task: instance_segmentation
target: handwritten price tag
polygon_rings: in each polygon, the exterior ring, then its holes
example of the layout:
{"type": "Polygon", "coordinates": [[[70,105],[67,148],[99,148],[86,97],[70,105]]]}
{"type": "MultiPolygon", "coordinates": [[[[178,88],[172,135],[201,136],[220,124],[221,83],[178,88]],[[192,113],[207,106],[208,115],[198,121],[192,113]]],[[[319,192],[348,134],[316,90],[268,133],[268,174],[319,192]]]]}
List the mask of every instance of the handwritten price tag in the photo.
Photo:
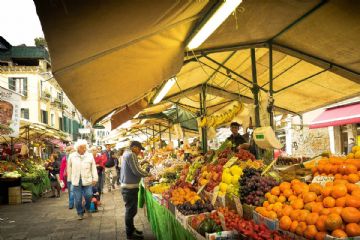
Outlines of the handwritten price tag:
{"type": "Polygon", "coordinates": [[[328,182],[332,182],[334,181],[334,177],[322,176],[315,176],[312,181],[312,183],[318,183],[322,185],[322,186],[326,186],[324,185],[328,182]]]}
{"type": "Polygon", "coordinates": [[[213,197],[211,203],[214,207],[215,204],[218,196],[219,190],[219,186],[216,186],[213,191],[213,197]]]}
{"type": "Polygon", "coordinates": [[[235,205],[238,213],[242,218],[243,214],[243,210],[242,206],[238,197],[234,197],[234,199],[235,205]]]}
{"type": "Polygon", "coordinates": [[[227,230],[226,226],[225,219],[224,215],[222,213],[218,212],[219,217],[221,224],[222,227],[225,232],[227,230]]]}
{"type": "Polygon", "coordinates": [[[227,163],[223,166],[223,168],[227,168],[232,166],[238,159],[237,157],[232,157],[232,158],[227,161],[229,162],[225,162],[227,163]]]}
{"type": "Polygon", "coordinates": [[[198,190],[197,194],[199,195],[203,190],[206,186],[206,184],[204,185],[198,190]]]}

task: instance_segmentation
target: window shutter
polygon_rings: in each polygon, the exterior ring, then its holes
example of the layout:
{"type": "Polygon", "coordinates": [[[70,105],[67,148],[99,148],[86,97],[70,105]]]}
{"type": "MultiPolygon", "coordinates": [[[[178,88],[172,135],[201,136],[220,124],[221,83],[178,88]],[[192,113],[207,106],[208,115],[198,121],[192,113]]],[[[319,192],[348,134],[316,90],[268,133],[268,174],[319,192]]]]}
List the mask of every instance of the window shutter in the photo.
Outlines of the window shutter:
{"type": "Polygon", "coordinates": [[[27,83],[27,78],[23,78],[22,81],[23,79],[23,85],[22,94],[25,96],[27,96],[27,92],[28,88],[27,83]]]}

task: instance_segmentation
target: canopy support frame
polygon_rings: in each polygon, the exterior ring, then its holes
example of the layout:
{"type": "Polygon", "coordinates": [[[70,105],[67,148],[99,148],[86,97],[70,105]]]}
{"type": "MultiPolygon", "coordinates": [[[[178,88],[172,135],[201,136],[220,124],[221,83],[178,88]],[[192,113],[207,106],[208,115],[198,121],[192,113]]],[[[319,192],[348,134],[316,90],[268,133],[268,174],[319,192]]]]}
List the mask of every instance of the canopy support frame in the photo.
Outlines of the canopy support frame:
{"type": "MultiPolygon", "coordinates": [[[[206,116],[206,90],[207,86],[205,84],[203,85],[201,90],[202,90],[200,94],[200,112],[201,116],[206,116]]],[[[203,153],[206,153],[207,149],[207,127],[205,126],[203,127],[202,128],[202,132],[201,130],[202,136],[202,147],[203,153]]]]}

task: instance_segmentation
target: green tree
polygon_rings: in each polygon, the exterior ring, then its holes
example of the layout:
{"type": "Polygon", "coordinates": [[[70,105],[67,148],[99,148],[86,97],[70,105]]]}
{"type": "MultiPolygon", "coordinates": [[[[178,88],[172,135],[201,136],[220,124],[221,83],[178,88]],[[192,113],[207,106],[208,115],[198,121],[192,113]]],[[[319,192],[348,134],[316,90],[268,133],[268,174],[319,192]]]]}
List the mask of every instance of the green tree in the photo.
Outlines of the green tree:
{"type": "Polygon", "coordinates": [[[47,43],[45,39],[41,37],[36,38],[34,39],[35,45],[35,46],[40,47],[40,46],[45,47],[47,47],[47,43]]]}

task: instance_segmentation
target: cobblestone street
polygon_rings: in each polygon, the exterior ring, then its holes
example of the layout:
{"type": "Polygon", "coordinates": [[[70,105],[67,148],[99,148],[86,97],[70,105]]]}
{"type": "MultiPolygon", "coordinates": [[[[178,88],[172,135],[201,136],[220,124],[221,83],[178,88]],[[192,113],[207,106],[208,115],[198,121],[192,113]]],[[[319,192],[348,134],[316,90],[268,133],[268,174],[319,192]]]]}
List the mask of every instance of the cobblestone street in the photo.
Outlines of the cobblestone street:
{"type": "MultiPolygon", "coordinates": [[[[62,193],[61,199],[43,198],[33,203],[18,205],[0,205],[0,240],[25,239],[43,240],[48,239],[126,239],[124,221],[125,210],[119,188],[109,193],[104,194],[102,200],[102,209],[95,213],[89,218],[85,218],[81,221],[77,220],[75,210],[69,210],[67,206],[67,193],[62,193]]],[[[145,239],[154,240],[147,218],[144,215],[144,209],[139,209],[135,221],[136,228],[144,231],[144,235],[145,239]]]]}

